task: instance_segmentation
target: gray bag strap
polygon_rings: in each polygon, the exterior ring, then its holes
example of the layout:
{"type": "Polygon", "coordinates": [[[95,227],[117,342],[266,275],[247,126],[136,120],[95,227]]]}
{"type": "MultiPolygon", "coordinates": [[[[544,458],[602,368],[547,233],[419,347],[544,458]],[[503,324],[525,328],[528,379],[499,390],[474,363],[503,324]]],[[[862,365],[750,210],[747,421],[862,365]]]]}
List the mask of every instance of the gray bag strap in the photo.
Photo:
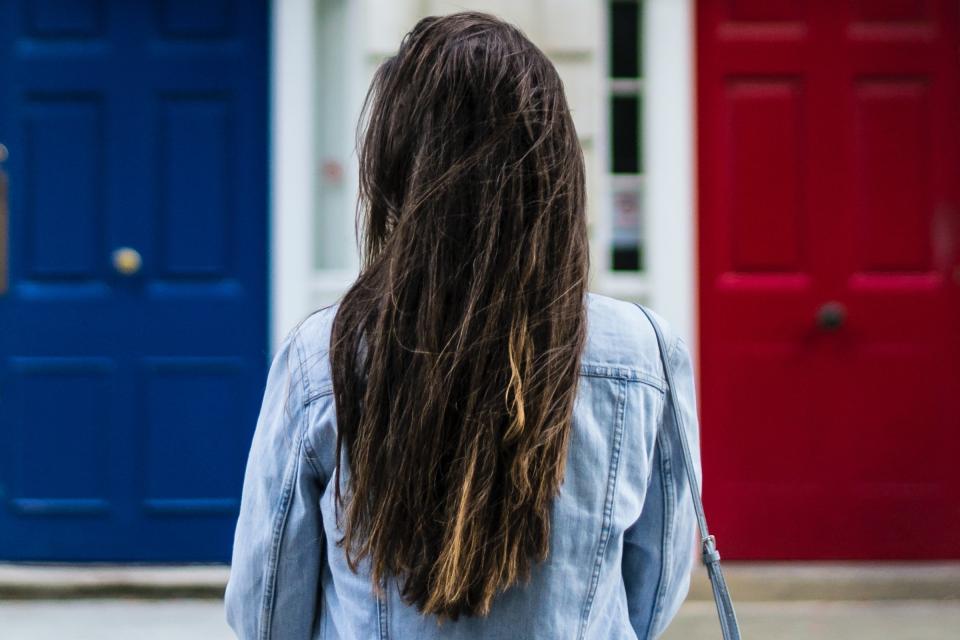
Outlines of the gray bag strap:
{"type": "Polygon", "coordinates": [[[724,640],[740,640],[740,631],[731,598],[720,566],[720,555],[717,549],[715,537],[709,533],[696,475],[694,462],[684,426],[683,419],[675,398],[672,367],[669,360],[667,346],[660,327],[648,310],[638,303],[638,307],[645,314],[655,331],[663,364],[669,402],[682,451],[684,467],[690,488],[701,538],[702,558],[709,576],[724,640]]]}

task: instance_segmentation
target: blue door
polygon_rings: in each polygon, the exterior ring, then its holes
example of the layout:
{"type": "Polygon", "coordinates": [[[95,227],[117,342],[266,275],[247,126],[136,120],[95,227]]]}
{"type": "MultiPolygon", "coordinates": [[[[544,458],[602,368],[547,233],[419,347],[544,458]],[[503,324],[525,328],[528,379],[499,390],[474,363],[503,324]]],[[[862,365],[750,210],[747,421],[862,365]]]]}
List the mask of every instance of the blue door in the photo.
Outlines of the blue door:
{"type": "Polygon", "coordinates": [[[267,359],[266,300],[267,8],[265,0],[0,0],[0,158],[0,275],[0,560],[113,561],[216,561],[228,558],[247,448],[260,401],[267,359]]]}

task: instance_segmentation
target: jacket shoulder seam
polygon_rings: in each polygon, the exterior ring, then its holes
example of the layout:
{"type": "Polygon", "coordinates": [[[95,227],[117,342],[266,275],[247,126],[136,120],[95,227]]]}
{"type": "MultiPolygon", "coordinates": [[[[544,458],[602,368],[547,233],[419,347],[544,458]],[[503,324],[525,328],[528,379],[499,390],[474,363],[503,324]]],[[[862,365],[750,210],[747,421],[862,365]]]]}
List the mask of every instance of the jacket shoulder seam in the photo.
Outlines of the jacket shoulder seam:
{"type": "Polygon", "coordinates": [[[301,424],[296,451],[296,455],[293,461],[289,463],[274,520],[270,552],[267,564],[267,568],[262,605],[261,627],[259,635],[261,640],[270,640],[272,636],[272,621],[276,599],[276,592],[279,567],[280,551],[293,497],[293,489],[300,464],[304,442],[304,430],[301,424]]]}
{"type": "MultiPolygon", "coordinates": [[[[301,410],[299,429],[294,430],[297,435],[297,443],[293,460],[288,460],[273,525],[273,532],[270,544],[270,554],[267,560],[267,574],[264,583],[260,632],[260,640],[270,640],[273,635],[273,613],[276,602],[277,578],[280,562],[280,549],[283,545],[283,537],[290,514],[290,506],[293,501],[293,489],[300,466],[300,459],[303,455],[306,410],[301,410]]],[[[310,390],[304,369],[303,347],[300,342],[299,328],[292,332],[290,339],[290,346],[297,356],[297,375],[301,380],[291,380],[292,384],[300,384],[304,395],[310,390]]]]}
{"type": "Polygon", "coordinates": [[[620,380],[620,385],[613,439],[602,515],[601,528],[593,571],[581,613],[578,636],[578,640],[582,640],[585,636],[589,623],[590,614],[598,585],[604,557],[610,536],[613,516],[613,509],[616,492],[625,416],[626,394],[626,380],[620,380]]]}
{"type": "Polygon", "coordinates": [[[310,422],[309,417],[309,406],[313,400],[317,398],[316,394],[311,394],[309,382],[306,372],[306,359],[302,343],[299,339],[299,329],[294,340],[294,345],[298,355],[300,373],[299,374],[302,380],[304,398],[303,405],[303,410],[304,414],[300,430],[301,432],[299,437],[307,462],[310,466],[318,478],[324,478],[324,475],[317,466],[315,460],[319,459],[310,443],[309,439],[306,435],[309,429],[310,422]]]}

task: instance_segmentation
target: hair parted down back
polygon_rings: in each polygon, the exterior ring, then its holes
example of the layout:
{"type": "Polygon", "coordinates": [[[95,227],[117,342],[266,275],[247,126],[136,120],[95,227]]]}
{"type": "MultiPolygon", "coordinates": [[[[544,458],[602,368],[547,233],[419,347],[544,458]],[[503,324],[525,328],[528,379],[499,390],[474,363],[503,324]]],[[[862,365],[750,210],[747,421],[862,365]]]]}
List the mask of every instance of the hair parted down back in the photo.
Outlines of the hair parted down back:
{"type": "Polygon", "coordinates": [[[402,41],[398,53],[381,64],[371,85],[361,122],[359,230],[363,238],[363,263],[359,277],[341,301],[333,325],[331,361],[337,417],[336,503],[342,546],[353,571],[368,559],[375,590],[387,577],[396,576],[403,600],[441,619],[489,613],[495,595],[530,576],[533,565],[549,555],[550,508],[562,482],[586,327],[585,298],[588,264],[582,153],[558,73],[545,55],[516,28],[487,14],[464,13],[422,19],[402,41]]]}

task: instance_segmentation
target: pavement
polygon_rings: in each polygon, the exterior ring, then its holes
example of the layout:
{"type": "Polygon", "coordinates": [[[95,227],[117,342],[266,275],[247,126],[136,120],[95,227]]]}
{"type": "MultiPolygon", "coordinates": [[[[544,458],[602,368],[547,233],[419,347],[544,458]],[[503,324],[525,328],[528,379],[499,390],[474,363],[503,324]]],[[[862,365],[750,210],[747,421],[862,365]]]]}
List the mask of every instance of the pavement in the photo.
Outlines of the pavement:
{"type": "MultiPolygon", "coordinates": [[[[960,563],[914,564],[728,564],[726,572],[746,640],[875,640],[960,640],[960,563]]],[[[222,566],[169,567],[0,565],[0,640],[225,640],[233,637],[224,620],[222,594],[228,570],[222,566]]],[[[663,638],[667,640],[716,640],[720,634],[707,580],[701,572],[694,578],[689,598],[663,638]]]]}
{"type": "MultiPolygon", "coordinates": [[[[863,601],[853,602],[796,601],[792,602],[740,602],[736,607],[743,637],[748,640],[893,640],[960,640],[960,601],[863,601]]],[[[719,640],[720,633],[713,602],[687,601],[661,640],[719,640]]]]}
{"type": "MultiPolygon", "coordinates": [[[[78,599],[62,600],[0,601],[0,640],[227,640],[234,637],[224,622],[222,603],[215,600],[153,600],[78,599]]],[[[938,640],[960,640],[960,601],[852,602],[798,602],[742,602],[738,607],[744,638],[758,640],[938,640]]],[[[684,606],[662,640],[716,640],[720,637],[712,602],[690,600],[684,606]]]]}
{"type": "Polygon", "coordinates": [[[0,601],[0,640],[228,640],[234,637],[224,620],[222,601],[209,600],[178,599],[174,600],[98,599],[0,601]]]}

